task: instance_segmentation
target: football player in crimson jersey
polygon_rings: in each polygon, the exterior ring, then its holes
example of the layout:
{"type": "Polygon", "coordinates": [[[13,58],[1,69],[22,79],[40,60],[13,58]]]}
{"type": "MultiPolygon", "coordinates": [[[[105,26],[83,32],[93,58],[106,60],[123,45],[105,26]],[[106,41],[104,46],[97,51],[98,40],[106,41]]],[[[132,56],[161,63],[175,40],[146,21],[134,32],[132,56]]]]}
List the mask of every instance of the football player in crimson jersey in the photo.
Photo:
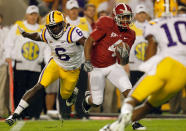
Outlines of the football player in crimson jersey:
{"type": "MultiPolygon", "coordinates": [[[[103,127],[100,131],[124,131],[125,129],[132,121],[139,120],[145,117],[145,115],[149,113],[156,108],[160,106],[169,100],[176,95],[180,91],[185,88],[186,82],[186,39],[184,39],[186,35],[186,14],[181,15],[173,16],[175,10],[171,10],[174,5],[170,4],[169,1],[162,1],[165,4],[159,5],[158,3],[158,7],[162,7],[165,12],[161,12],[161,18],[155,19],[146,25],[144,32],[144,38],[148,41],[148,45],[145,54],[146,54],[145,59],[146,61],[139,66],[139,70],[145,72],[145,74],[137,83],[131,91],[123,103],[120,114],[117,120],[112,123],[107,125],[103,127]]],[[[155,1],[159,3],[159,0],[155,1]]]]}
{"type": "MultiPolygon", "coordinates": [[[[130,82],[127,74],[124,70],[122,65],[118,64],[117,59],[115,52],[115,47],[122,42],[126,44],[130,47],[132,46],[135,40],[135,32],[129,28],[129,26],[133,19],[133,14],[131,8],[127,5],[123,3],[119,3],[113,10],[113,17],[106,16],[102,17],[97,21],[95,30],[89,36],[85,43],[85,51],[84,49],[85,57],[85,62],[84,67],[85,71],[89,72],[90,78],[90,88],[91,92],[87,91],[85,95],[85,99],[83,103],[83,110],[88,113],[91,106],[95,106],[97,107],[102,104],[105,85],[105,78],[108,78],[112,83],[114,85],[119,89],[122,94],[126,97],[129,91],[131,90],[132,86],[130,82]]],[[[125,61],[120,60],[123,65],[128,64],[128,50],[123,48],[120,54],[127,54],[121,58],[125,61]]],[[[137,122],[139,128],[145,128],[137,122]]]]}

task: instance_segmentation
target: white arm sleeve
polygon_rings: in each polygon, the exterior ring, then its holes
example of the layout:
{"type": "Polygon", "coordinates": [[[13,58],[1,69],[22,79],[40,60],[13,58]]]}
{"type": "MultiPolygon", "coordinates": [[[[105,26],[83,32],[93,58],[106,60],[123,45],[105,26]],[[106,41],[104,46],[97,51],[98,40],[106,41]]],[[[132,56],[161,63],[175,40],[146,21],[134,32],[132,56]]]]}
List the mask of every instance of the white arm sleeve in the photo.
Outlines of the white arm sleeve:
{"type": "Polygon", "coordinates": [[[154,26],[156,25],[152,25],[148,23],[145,27],[143,35],[145,39],[148,35],[154,35],[154,30],[153,26],[154,26]]]}

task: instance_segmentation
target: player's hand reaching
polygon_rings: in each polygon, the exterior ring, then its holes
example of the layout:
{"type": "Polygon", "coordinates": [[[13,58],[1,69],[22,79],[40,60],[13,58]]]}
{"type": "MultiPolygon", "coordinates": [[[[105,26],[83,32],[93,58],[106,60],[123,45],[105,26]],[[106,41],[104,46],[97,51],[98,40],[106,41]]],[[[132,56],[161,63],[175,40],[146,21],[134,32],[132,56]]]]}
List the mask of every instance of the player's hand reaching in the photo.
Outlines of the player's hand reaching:
{"type": "Polygon", "coordinates": [[[18,25],[18,29],[20,33],[21,33],[23,37],[27,37],[25,35],[26,32],[19,26],[18,25]]]}
{"type": "Polygon", "coordinates": [[[93,67],[90,61],[91,60],[86,60],[84,64],[84,70],[87,72],[91,72],[93,69],[93,67]]]}
{"type": "Polygon", "coordinates": [[[36,41],[43,41],[40,37],[39,33],[38,32],[30,33],[27,32],[19,26],[17,27],[22,36],[36,41]]]}

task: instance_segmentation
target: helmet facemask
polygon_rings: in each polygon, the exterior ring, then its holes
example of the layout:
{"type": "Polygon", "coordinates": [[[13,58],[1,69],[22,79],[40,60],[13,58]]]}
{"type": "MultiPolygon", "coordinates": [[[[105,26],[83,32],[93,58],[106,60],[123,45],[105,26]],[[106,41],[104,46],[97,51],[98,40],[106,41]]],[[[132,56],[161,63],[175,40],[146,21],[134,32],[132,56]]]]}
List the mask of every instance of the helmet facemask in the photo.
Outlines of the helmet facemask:
{"type": "Polygon", "coordinates": [[[66,24],[63,20],[62,22],[52,24],[46,25],[47,28],[51,36],[55,39],[59,39],[63,34],[66,29],[66,24]]]}
{"type": "Polygon", "coordinates": [[[116,23],[120,29],[128,29],[130,24],[133,22],[133,16],[132,9],[128,5],[123,3],[119,3],[119,5],[118,3],[114,9],[113,7],[113,16],[116,23]]]}
{"type": "Polygon", "coordinates": [[[129,26],[133,21],[133,14],[130,12],[126,13],[117,14],[114,18],[115,20],[117,25],[122,28],[128,28],[129,26]]]}

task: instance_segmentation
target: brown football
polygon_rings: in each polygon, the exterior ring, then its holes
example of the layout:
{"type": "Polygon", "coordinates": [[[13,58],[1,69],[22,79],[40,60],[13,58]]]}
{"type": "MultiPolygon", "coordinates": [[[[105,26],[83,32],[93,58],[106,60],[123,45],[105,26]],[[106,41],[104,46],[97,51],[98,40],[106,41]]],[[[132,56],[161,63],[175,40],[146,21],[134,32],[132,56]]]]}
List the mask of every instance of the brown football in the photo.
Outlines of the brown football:
{"type": "Polygon", "coordinates": [[[118,48],[124,48],[128,50],[128,53],[130,51],[130,47],[128,46],[129,45],[123,42],[120,43],[115,46],[115,52],[117,57],[120,58],[121,58],[120,54],[118,50],[120,49],[118,48]]]}

